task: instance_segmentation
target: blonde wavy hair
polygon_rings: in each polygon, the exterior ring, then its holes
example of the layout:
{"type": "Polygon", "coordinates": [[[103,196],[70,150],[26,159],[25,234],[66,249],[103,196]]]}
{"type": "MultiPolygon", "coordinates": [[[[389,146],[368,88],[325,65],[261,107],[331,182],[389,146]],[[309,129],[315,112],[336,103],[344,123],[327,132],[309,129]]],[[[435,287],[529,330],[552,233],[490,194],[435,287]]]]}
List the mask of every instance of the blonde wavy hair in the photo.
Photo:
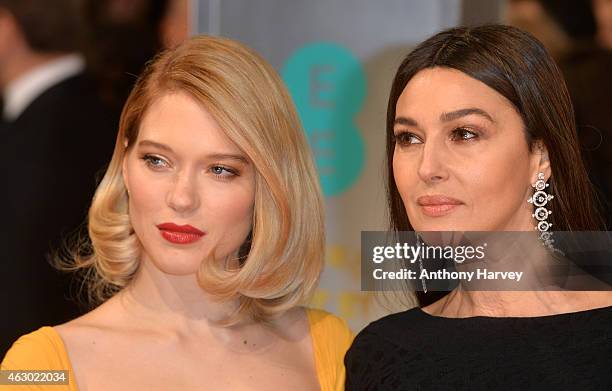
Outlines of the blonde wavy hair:
{"type": "Polygon", "coordinates": [[[240,250],[240,262],[201,262],[197,280],[205,291],[222,299],[239,299],[239,307],[234,315],[224,323],[230,325],[245,317],[262,322],[306,301],[315,289],[323,266],[324,246],[324,223],[322,197],[311,153],[291,98],[275,70],[254,51],[240,43],[226,38],[199,36],[191,39],[174,49],[162,53],[149,64],[138,80],[123,109],[112,160],[95,194],[89,213],[88,229],[91,245],[85,256],[81,249],[66,268],[84,271],[90,299],[97,303],[103,302],[129,284],[138,270],[141,246],[131,226],[128,208],[128,196],[121,171],[122,161],[136,141],[143,116],[154,101],[165,94],[181,91],[188,94],[207,109],[227,136],[248,156],[255,169],[255,198],[252,231],[240,250]]]}

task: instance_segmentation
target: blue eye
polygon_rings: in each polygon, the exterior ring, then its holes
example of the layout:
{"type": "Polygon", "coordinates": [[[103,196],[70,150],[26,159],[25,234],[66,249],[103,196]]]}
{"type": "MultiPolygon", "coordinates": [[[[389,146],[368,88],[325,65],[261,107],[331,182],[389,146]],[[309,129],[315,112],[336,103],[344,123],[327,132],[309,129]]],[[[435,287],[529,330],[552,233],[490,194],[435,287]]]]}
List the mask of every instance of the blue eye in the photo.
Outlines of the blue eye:
{"type": "Polygon", "coordinates": [[[210,168],[211,173],[216,176],[224,179],[233,177],[238,175],[238,174],[235,170],[219,165],[215,165],[210,168]]]}
{"type": "Polygon", "coordinates": [[[157,169],[163,168],[169,166],[168,162],[164,159],[160,157],[155,155],[145,154],[141,159],[145,161],[145,162],[150,168],[157,169]]]}

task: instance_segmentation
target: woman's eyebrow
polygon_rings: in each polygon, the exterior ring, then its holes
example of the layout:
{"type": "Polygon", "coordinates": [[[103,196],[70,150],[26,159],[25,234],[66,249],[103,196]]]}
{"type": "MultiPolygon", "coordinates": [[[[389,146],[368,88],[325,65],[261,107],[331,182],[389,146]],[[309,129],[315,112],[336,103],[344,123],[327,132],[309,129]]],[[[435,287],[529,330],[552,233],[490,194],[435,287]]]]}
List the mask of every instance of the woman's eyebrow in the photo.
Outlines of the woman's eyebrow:
{"type": "Polygon", "coordinates": [[[245,164],[249,164],[249,161],[245,156],[237,154],[225,153],[214,153],[212,154],[206,155],[207,158],[215,160],[223,160],[228,159],[237,161],[245,164]]]}
{"type": "Polygon", "coordinates": [[[472,115],[478,115],[483,117],[490,121],[490,122],[495,123],[491,115],[490,115],[485,111],[481,109],[477,108],[464,108],[466,109],[461,109],[441,114],[440,119],[443,122],[448,122],[465,116],[472,115]]]}
{"type": "Polygon", "coordinates": [[[150,146],[148,147],[153,147],[170,152],[173,152],[172,148],[164,144],[149,140],[141,140],[138,144],[138,146],[143,147],[150,146]]]}
{"type": "Polygon", "coordinates": [[[409,117],[405,117],[401,116],[403,117],[396,117],[395,122],[394,120],[394,125],[398,125],[414,126],[418,126],[417,121],[409,117]]]}
{"type": "MultiPolygon", "coordinates": [[[[213,160],[225,160],[223,159],[235,160],[242,163],[247,164],[249,163],[249,160],[244,156],[240,154],[226,153],[212,153],[206,155],[206,158],[213,160]]],[[[150,140],[145,140],[139,141],[138,146],[143,147],[153,147],[169,152],[173,152],[172,148],[164,144],[150,140]]]]}
{"type": "MultiPolygon", "coordinates": [[[[447,122],[452,121],[465,116],[472,115],[478,115],[484,118],[493,123],[495,122],[491,115],[485,111],[481,109],[477,108],[466,108],[440,114],[440,120],[443,122],[447,122]]],[[[417,121],[412,118],[408,117],[401,116],[396,118],[393,125],[418,126],[417,121]]]]}

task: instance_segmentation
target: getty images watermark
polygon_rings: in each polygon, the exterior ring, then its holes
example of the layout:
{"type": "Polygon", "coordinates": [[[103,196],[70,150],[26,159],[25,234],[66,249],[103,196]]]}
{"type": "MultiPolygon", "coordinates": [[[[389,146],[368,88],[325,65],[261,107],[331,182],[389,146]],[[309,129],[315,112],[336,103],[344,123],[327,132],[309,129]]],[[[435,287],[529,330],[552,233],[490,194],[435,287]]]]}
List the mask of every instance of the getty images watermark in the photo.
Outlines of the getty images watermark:
{"type": "Polygon", "coordinates": [[[361,249],[361,289],[366,291],[415,289],[446,291],[454,289],[460,284],[462,289],[473,290],[612,290],[612,234],[606,231],[580,232],[555,232],[555,246],[562,251],[552,251],[540,241],[537,232],[415,232],[373,232],[362,232],[361,249]]]}
{"type": "MultiPolygon", "coordinates": [[[[461,264],[468,260],[484,260],[487,243],[475,246],[470,245],[458,246],[429,245],[421,242],[414,245],[406,243],[395,243],[395,245],[381,246],[376,246],[372,248],[371,261],[375,264],[381,264],[385,262],[398,262],[414,264],[418,261],[420,266],[430,260],[451,259],[457,264],[461,264]]],[[[450,271],[446,269],[436,270],[429,270],[425,267],[421,267],[419,271],[405,267],[395,270],[387,271],[380,267],[372,269],[372,277],[376,280],[413,280],[417,279],[440,280],[465,280],[470,282],[474,279],[484,279],[488,280],[505,279],[520,281],[523,275],[522,271],[491,271],[486,268],[462,271],[450,271]]]]}

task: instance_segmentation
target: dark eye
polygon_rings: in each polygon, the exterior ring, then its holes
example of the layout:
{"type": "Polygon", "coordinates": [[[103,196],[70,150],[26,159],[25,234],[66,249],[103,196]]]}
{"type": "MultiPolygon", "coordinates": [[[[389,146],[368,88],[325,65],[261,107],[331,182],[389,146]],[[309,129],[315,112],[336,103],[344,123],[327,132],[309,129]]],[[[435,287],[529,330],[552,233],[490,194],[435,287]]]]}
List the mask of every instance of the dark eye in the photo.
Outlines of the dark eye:
{"type": "Polygon", "coordinates": [[[146,163],[149,167],[156,169],[163,168],[169,166],[168,162],[164,159],[158,156],[154,155],[147,154],[142,157],[142,158],[146,163]]]}
{"type": "Polygon", "coordinates": [[[468,141],[474,139],[478,137],[478,134],[475,132],[466,128],[457,128],[452,132],[451,136],[451,140],[456,141],[468,141]]]}
{"type": "Polygon", "coordinates": [[[474,131],[467,128],[455,128],[451,133],[451,138],[450,136],[451,141],[471,141],[474,139],[478,138],[478,134],[474,131]]]}
{"type": "Polygon", "coordinates": [[[395,134],[395,142],[401,146],[406,146],[414,144],[421,144],[422,142],[415,134],[408,132],[402,132],[395,134]]]}

